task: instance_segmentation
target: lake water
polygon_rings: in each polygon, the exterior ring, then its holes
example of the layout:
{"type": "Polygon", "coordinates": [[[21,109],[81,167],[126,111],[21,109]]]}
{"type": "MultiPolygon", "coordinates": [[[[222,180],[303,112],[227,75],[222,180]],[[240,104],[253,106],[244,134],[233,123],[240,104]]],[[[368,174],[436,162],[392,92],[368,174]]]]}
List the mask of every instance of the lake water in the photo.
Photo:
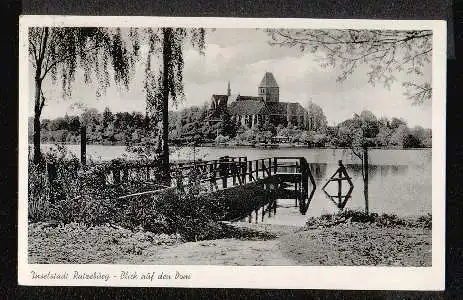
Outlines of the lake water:
{"type": "MultiPolygon", "coordinates": [[[[371,149],[369,153],[369,204],[370,212],[395,214],[400,216],[421,215],[431,212],[432,192],[431,149],[405,150],[383,150],[371,149]]],[[[247,156],[248,160],[278,156],[302,156],[306,158],[309,164],[316,182],[317,188],[307,213],[308,217],[337,211],[336,206],[326,197],[321,188],[337,169],[338,160],[342,160],[349,174],[353,179],[354,188],[351,199],[347,203],[346,208],[355,209],[364,209],[363,184],[360,160],[348,149],[315,149],[293,148],[267,149],[245,148],[219,148],[199,147],[194,149],[187,147],[178,150],[172,149],[171,160],[200,159],[209,160],[216,159],[222,156],[247,156]]],[[[304,222],[307,216],[301,216],[297,208],[291,207],[295,200],[279,200],[280,207],[276,215],[266,222],[285,224],[304,222]]],[[[126,151],[126,146],[87,145],[87,153],[90,158],[103,160],[132,155],[126,151]]],[[[66,145],[69,150],[79,156],[80,145],[66,145]]],[[[44,150],[48,149],[51,145],[43,145],[44,150]]]]}

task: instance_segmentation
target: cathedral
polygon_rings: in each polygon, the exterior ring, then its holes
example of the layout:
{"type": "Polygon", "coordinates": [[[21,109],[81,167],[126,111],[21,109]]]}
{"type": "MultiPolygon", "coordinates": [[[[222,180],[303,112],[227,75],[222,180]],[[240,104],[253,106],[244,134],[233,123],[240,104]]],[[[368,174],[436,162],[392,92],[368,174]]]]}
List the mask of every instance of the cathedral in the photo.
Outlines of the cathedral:
{"type": "Polygon", "coordinates": [[[228,83],[227,95],[221,95],[213,94],[211,98],[210,112],[209,117],[209,122],[213,123],[221,121],[222,117],[225,112],[236,118],[244,127],[251,128],[268,121],[276,126],[280,124],[286,126],[289,124],[300,127],[304,125],[307,117],[307,111],[297,102],[282,102],[279,98],[279,87],[272,73],[266,72],[258,87],[257,92],[258,96],[245,96],[231,93],[230,83],[228,83]]]}

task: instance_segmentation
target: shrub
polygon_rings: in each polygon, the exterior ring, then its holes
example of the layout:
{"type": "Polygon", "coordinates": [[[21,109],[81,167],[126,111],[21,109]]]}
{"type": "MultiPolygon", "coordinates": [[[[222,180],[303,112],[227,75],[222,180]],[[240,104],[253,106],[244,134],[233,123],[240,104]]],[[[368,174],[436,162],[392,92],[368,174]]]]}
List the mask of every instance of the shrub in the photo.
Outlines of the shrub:
{"type": "Polygon", "coordinates": [[[429,212],[428,214],[424,216],[420,216],[417,220],[417,223],[421,225],[424,228],[431,229],[432,227],[432,216],[429,212]]]}
{"type": "Polygon", "coordinates": [[[48,183],[48,178],[45,172],[38,166],[34,164],[30,161],[28,165],[28,218],[30,222],[46,221],[49,220],[50,214],[49,200],[48,197],[50,191],[48,183]]]}
{"type": "Polygon", "coordinates": [[[63,200],[70,200],[78,195],[78,188],[75,183],[78,179],[77,171],[79,167],[79,160],[73,154],[68,152],[63,146],[57,145],[44,155],[43,160],[40,164],[33,164],[31,155],[29,155],[28,168],[28,209],[29,221],[35,222],[38,221],[45,221],[55,217],[54,212],[57,204],[63,200]]]}
{"type": "Polygon", "coordinates": [[[181,235],[184,239],[190,241],[207,239],[217,235],[218,229],[218,221],[223,218],[223,209],[219,200],[215,197],[206,191],[204,184],[201,184],[201,176],[194,167],[189,174],[190,178],[185,186],[165,189],[149,195],[140,195],[119,200],[116,206],[117,215],[112,221],[124,227],[132,229],[139,227],[151,231],[161,233],[172,234],[176,233],[181,235]]]}
{"type": "Polygon", "coordinates": [[[431,213],[417,218],[401,218],[396,215],[384,213],[380,215],[373,213],[368,214],[362,211],[354,210],[346,210],[333,214],[324,214],[317,218],[311,217],[307,220],[306,225],[307,228],[311,228],[319,226],[326,227],[332,226],[349,221],[356,223],[367,223],[374,224],[377,226],[384,227],[405,226],[431,229],[431,213]]]}
{"type": "MultiPolygon", "coordinates": [[[[184,184],[174,188],[156,190],[154,185],[143,185],[145,171],[140,168],[140,172],[134,171],[128,183],[114,184],[108,174],[111,170],[131,166],[146,165],[146,161],[115,160],[91,165],[77,171],[79,161],[65,153],[58,152],[48,156],[46,160],[56,168],[53,180],[49,180],[48,173],[30,163],[30,174],[33,179],[29,183],[30,213],[29,220],[33,222],[53,220],[66,224],[74,222],[91,226],[101,225],[107,223],[133,230],[141,228],[155,233],[180,234],[186,241],[191,241],[241,235],[236,231],[219,222],[229,218],[235,211],[248,211],[255,208],[248,206],[256,201],[249,201],[249,197],[255,197],[251,190],[240,187],[232,187],[242,189],[237,195],[240,201],[230,201],[230,189],[215,193],[210,193],[207,188],[207,180],[202,180],[207,174],[202,173],[196,168],[190,169],[184,184]],[[144,189],[154,191],[146,194],[138,193],[144,189]]],[[[248,232],[245,235],[250,237],[254,235],[248,232]]],[[[256,189],[262,188],[256,185],[256,189]]]]}

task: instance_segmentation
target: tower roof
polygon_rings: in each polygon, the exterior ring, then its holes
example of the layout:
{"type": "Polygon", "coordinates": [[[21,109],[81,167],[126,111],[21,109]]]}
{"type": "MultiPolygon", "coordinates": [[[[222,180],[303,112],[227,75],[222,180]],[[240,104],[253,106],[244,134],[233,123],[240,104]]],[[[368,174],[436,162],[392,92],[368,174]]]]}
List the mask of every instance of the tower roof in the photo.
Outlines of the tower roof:
{"type": "Polygon", "coordinates": [[[275,79],[273,74],[269,72],[266,72],[259,86],[260,87],[278,87],[278,85],[275,79]]]}

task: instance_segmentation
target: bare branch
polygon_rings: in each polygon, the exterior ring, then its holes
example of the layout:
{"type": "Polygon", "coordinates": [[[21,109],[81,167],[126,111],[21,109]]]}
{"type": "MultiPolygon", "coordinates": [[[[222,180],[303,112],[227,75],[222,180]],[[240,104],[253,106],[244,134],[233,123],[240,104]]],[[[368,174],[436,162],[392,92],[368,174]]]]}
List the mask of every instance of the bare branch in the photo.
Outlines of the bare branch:
{"type": "MultiPolygon", "coordinates": [[[[415,30],[404,31],[378,30],[309,30],[287,29],[271,29],[266,31],[271,37],[270,44],[288,47],[299,47],[302,51],[309,50],[313,53],[323,52],[325,56],[321,60],[321,66],[339,67],[340,71],[338,82],[346,79],[362,64],[367,64],[371,68],[368,73],[370,83],[382,82],[384,86],[389,88],[395,79],[394,73],[404,71],[421,76],[425,63],[430,63],[430,57],[432,50],[432,32],[415,30]]],[[[419,97],[423,98],[421,93],[419,97]]]]}

